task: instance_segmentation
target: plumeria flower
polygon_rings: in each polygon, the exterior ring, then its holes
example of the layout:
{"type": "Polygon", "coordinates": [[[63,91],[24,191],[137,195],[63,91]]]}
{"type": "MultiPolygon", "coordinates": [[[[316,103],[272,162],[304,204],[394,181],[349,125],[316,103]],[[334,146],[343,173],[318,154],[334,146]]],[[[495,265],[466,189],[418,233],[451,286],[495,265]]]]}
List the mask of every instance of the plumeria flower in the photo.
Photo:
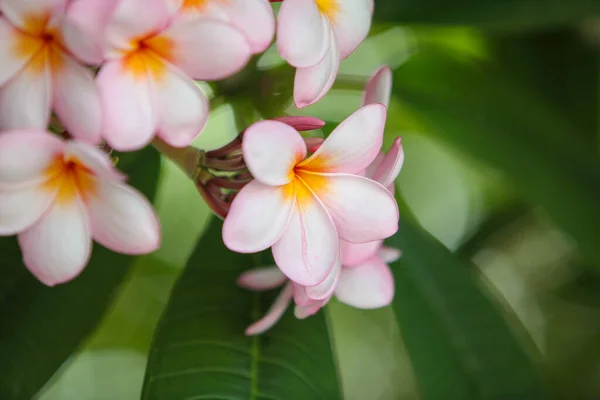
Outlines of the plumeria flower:
{"type": "Polygon", "coordinates": [[[394,292],[393,277],[387,264],[396,261],[400,255],[399,250],[383,247],[379,252],[358,266],[350,268],[340,268],[338,276],[334,284],[329,287],[334,289],[321,299],[315,299],[310,296],[309,288],[289,281],[277,266],[253,269],[242,274],[238,280],[238,285],[244,288],[255,291],[266,291],[282,286],[282,290],[265,315],[246,329],[246,335],[255,335],[263,333],[275,325],[285,312],[290,303],[294,301],[294,314],[296,318],[303,319],[313,315],[328,303],[333,295],[341,302],[356,308],[365,309],[373,309],[386,306],[391,303],[394,292]]]}
{"type": "Polygon", "coordinates": [[[277,45],[280,56],[291,65],[297,68],[294,84],[294,100],[297,107],[301,108],[317,102],[329,91],[335,80],[340,62],[354,52],[366,37],[370,29],[373,6],[373,0],[284,0],[279,11],[277,27],[277,45]]]}
{"type": "Polygon", "coordinates": [[[65,0],[1,0],[0,5],[0,60],[0,129],[36,128],[45,129],[49,122],[51,109],[59,116],[63,124],[74,137],[95,144],[101,140],[101,109],[98,91],[92,73],[83,64],[100,64],[103,59],[101,44],[86,28],[77,17],[78,10],[86,8],[88,0],[69,1],[65,0]]]}
{"type": "Polygon", "coordinates": [[[384,239],[397,232],[399,215],[396,202],[387,189],[377,182],[355,174],[364,170],[376,157],[382,144],[386,113],[384,105],[374,104],[363,107],[341,123],[308,159],[306,144],[299,133],[287,124],[277,121],[261,121],[249,127],[244,133],[242,147],[245,163],[255,179],[241,189],[233,201],[223,228],[224,243],[232,250],[243,253],[257,252],[271,247],[275,261],[285,275],[293,281],[304,286],[316,286],[323,282],[330,274],[339,258],[340,239],[353,243],[361,243],[384,239]]]}
{"type": "Polygon", "coordinates": [[[257,54],[265,51],[269,46],[272,41],[275,30],[275,22],[273,10],[268,0],[171,0],[172,7],[179,8],[178,16],[182,18],[190,18],[199,15],[224,21],[229,23],[239,29],[244,35],[249,43],[253,53],[257,54]]]}
{"type": "Polygon", "coordinates": [[[172,146],[179,147],[187,146],[202,130],[207,120],[208,106],[205,96],[192,79],[207,80],[222,79],[239,71],[247,62],[251,54],[251,47],[241,31],[225,22],[200,16],[183,19],[173,19],[172,7],[164,0],[121,0],[112,14],[106,28],[107,48],[107,60],[100,71],[97,79],[104,111],[104,132],[107,142],[115,149],[124,151],[141,148],[150,142],[156,132],[159,137],[172,146]]]}
{"type": "Polygon", "coordinates": [[[160,240],[159,225],[152,207],[142,194],[124,183],[124,176],[114,169],[108,156],[93,146],[77,141],[63,141],[57,136],[42,130],[14,130],[0,134],[0,235],[7,236],[17,234],[25,265],[42,283],[51,286],[71,280],[81,272],[89,260],[92,246],[92,239],[113,251],[126,254],[142,254],[151,252],[158,248],[160,240]]]}

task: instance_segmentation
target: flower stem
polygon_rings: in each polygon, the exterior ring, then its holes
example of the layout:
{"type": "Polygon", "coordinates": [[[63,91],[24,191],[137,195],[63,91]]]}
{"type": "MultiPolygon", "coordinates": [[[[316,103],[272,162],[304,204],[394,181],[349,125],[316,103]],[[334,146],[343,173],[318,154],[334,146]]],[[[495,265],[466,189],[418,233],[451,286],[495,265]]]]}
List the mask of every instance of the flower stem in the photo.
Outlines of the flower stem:
{"type": "Polygon", "coordinates": [[[200,164],[204,155],[204,151],[190,146],[189,147],[181,148],[174,147],[168,144],[156,136],[152,141],[152,145],[161,153],[170,159],[179,167],[191,178],[193,178],[197,175],[200,164]]]}

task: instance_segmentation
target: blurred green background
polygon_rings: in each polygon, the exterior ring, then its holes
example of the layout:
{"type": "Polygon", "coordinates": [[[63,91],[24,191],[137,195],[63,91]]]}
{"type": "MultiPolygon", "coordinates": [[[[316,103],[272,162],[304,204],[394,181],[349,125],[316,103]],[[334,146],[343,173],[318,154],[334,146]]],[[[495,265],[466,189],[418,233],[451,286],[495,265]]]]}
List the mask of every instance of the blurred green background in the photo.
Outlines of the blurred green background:
{"type": "MultiPolygon", "coordinates": [[[[377,1],[372,33],[355,54],[341,64],[340,76],[333,90],[319,103],[300,111],[289,105],[290,75],[272,47],[258,62],[261,78],[251,81],[285,87],[266,94],[251,84],[202,85],[207,92],[218,91],[209,124],[195,146],[216,149],[236,136],[245,121],[256,117],[247,110],[253,102],[267,117],[283,112],[318,117],[336,124],[360,107],[362,84],[382,63],[394,68],[394,91],[386,128],[386,146],[400,134],[407,159],[396,185],[402,197],[401,232],[398,241],[405,255],[393,268],[396,275],[397,297],[392,307],[366,312],[331,301],[325,312],[343,396],[347,400],[553,398],[600,399],[600,165],[599,161],[600,21],[592,17],[600,12],[599,2],[571,0],[473,1],[377,1]],[[438,241],[420,230],[419,224],[438,241]]],[[[141,394],[152,339],[173,287],[211,216],[192,183],[168,160],[162,159],[155,202],[163,227],[163,246],[157,253],[134,260],[121,285],[117,279],[104,289],[112,295],[92,307],[93,315],[102,316],[97,328],[92,320],[82,332],[70,332],[70,313],[57,316],[39,310],[44,296],[33,283],[20,290],[21,274],[5,272],[1,288],[0,358],[5,360],[0,399],[25,398],[52,376],[35,398],[43,400],[137,399],[141,394]],[[50,364],[35,370],[47,351],[62,350],[51,365],[60,365],[71,347],[78,348],[53,375],[50,364]],[[43,330],[48,350],[27,335],[27,329],[43,330]],[[58,332],[53,318],[66,319],[58,332]],[[69,344],[60,344],[64,336],[71,336],[69,344]]],[[[150,376],[145,399],[235,399],[209,394],[192,397],[169,397],[152,393],[150,376]]],[[[147,164],[132,164],[131,169],[139,174],[150,174],[147,164]]],[[[84,290],[63,296],[64,302],[77,302],[84,290]]],[[[326,390],[314,398],[338,398],[326,390]]],[[[13,244],[1,239],[0,249],[13,244]]],[[[97,274],[103,280],[110,271],[97,274]]],[[[249,398],[276,399],[260,395],[249,398]]],[[[126,169],[126,156],[119,164],[126,169]]]]}

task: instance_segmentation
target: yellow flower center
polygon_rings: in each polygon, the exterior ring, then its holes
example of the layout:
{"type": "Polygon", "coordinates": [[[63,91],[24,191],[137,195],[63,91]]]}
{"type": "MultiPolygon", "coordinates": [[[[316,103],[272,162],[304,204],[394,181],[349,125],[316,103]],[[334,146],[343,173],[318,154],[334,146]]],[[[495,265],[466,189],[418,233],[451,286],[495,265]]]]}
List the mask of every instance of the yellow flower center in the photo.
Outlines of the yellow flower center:
{"type": "Polygon", "coordinates": [[[47,168],[44,175],[48,178],[42,187],[52,193],[57,193],[55,200],[60,204],[68,204],[79,198],[85,199],[96,194],[97,188],[97,184],[94,173],[79,160],[75,158],[65,159],[62,154],[55,157],[55,158],[47,168]]]}
{"type": "Polygon", "coordinates": [[[335,21],[337,16],[340,11],[340,6],[337,0],[316,0],[317,7],[319,8],[320,12],[326,15],[331,21],[335,21]]]}
{"type": "Polygon", "coordinates": [[[172,40],[166,37],[153,34],[131,40],[131,49],[127,51],[123,61],[123,68],[137,78],[144,77],[148,75],[157,80],[163,79],[167,72],[167,66],[166,62],[172,61],[174,57],[174,46],[172,40]]]}
{"type": "Polygon", "coordinates": [[[15,32],[15,40],[12,47],[13,53],[16,57],[27,59],[29,60],[24,71],[37,75],[45,73],[45,69],[49,66],[52,73],[56,73],[64,67],[66,54],[61,36],[57,30],[48,26],[50,15],[46,14],[28,15],[24,21],[24,29],[15,32]]]}

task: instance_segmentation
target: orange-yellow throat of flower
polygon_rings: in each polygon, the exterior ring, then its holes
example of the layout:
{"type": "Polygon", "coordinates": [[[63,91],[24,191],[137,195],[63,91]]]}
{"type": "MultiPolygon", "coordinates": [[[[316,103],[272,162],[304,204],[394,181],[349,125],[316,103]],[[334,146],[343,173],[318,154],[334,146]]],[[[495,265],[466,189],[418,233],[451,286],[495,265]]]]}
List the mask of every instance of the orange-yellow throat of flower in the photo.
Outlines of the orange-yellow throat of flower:
{"type": "Polygon", "coordinates": [[[331,21],[335,21],[337,16],[340,11],[340,7],[338,1],[339,0],[316,0],[316,4],[320,11],[328,17],[331,21]]]}
{"type": "Polygon", "coordinates": [[[62,155],[57,155],[47,168],[44,175],[48,178],[42,187],[52,193],[56,193],[56,201],[60,204],[70,204],[78,198],[85,200],[96,193],[97,189],[97,184],[94,173],[76,158],[65,159],[62,155]]]}
{"type": "Polygon", "coordinates": [[[15,40],[12,47],[14,56],[21,58],[30,59],[25,69],[27,73],[37,75],[45,73],[46,68],[50,68],[51,73],[59,72],[65,66],[65,51],[63,45],[63,41],[58,31],[54,28],[49,26],[50,15],[41,14],[27,16],[24,21],[24,29],[15,32],[15,40]]]}
{"type": "Polygon", "coordinates": [[[131,49],[128,51],[123,59],[123,65],[125,70],[137,78],[145,77],[149,75],[156,80],[163,79],[167,72],[167,67],[166,62],[172,61],[174,48],[173,43],[169,38],[163,36],[147,35],[144,37],[138,38],[131,41],[131,49]]]}

